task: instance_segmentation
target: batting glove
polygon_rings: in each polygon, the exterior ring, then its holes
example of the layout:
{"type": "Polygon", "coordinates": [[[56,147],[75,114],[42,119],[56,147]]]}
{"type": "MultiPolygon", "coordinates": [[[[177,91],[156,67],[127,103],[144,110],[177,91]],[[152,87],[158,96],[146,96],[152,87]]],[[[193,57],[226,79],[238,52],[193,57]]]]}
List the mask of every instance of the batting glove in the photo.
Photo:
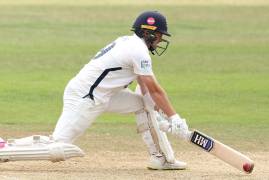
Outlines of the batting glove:
{"type": "Polygon", "coordinates": [[[186,120],[181,118],[180,117],[178,114],[174,114],[176,115],[170,116],[168,121],[163,121],[165,120],[159,121],[159,127],[162,131],[169,132],[179,137],[185,139],[183,140],[188,140],[191,134],[191,133],[188,128],[188,125],[186,124],[186,120]]]}

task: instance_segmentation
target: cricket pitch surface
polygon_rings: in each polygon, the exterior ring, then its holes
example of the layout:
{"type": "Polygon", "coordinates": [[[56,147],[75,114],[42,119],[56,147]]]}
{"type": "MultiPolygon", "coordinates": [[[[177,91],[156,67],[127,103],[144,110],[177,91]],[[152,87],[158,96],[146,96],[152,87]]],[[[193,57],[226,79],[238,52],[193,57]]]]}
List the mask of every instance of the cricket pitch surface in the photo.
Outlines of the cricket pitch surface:
{"type": "MultiPolygon", "coordinates": [[[[178,141],[170,137],[177,159],[185,161],[189,164],[187,170],[167,170],[163,171],[155,170],[149,170],[146,168],[148,160],[147,150],[139,135],[135,134],[135,129],[131,136],[126,136],[120,135],[114,136],[113,133],[96,133],[89,131],[78,140],[76,144],[82,148],[85,152],[86,156],[82,158],[76,158],[57,163],[53,163],[45,161],[11,162],[0,164],[0,180],[37,180],[35,179],[43,180],[47,179],[54,180],[77,179],[82,180],[86,179],[101,180],[109,180],[113,179],[120,180],[150,179],[155,180],[162,179],[192,179],[226,179],[265,179],[269,178],[269,151],[262,151],[252,150],[248,152],[244,151],[242,152],[254,160],[255,166],[252,174],[246,174],[228,165],[211,155],[198,149],[194,148],[186,143],[178,141]]],[[[16,136],[20,135],[30,135],[30,132],[18,132],[2,131],[3,134],[16,136]]],[[[35,132],[35,134],[44,134],[44,132],[35,132]]]]}

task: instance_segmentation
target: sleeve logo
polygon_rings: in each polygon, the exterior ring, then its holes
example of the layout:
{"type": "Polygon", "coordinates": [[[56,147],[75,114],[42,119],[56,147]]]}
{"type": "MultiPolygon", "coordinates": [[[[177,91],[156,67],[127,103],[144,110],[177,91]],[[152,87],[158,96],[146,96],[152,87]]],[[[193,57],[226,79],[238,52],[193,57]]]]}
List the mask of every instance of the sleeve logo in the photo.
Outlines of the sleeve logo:
{"type": "Polygon", "coordinates": [[[146,60],[142,60],[141,63],[141,68],[143,69],[147,69],[151,67],[150,62],[146,60]]]}

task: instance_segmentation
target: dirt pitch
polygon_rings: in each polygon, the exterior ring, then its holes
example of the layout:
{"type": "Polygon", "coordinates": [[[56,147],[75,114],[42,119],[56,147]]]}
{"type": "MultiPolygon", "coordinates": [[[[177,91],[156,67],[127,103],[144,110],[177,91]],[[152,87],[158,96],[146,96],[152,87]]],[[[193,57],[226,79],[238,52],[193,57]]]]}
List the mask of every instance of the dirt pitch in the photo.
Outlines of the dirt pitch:
{"type": "MultiPolygon", "coordinates": [[[[94,132],[88,131],[77,143],[86,153],[85,158],[75,158],[64,162],[54,163],[44,161],[34,162],[12,162],[0,164],[0,180],[43,180],[47,179],[51,180],[80,179],[78,180],[95,179],[106,180],[117,179],[115,180],[137,179],[141,180],[146,179],[200,179],[251,179],[269,179],[269,152],[263,152],[253,151],[244,153],[254,159],[255,163],[255,169],[251,175],[245,174],[224,163],[216,158],[185,143],[181,143],[172,138],[171,140],[175,150],[177,158],[188,162],[188,169],[177,171],[156,171],[146,169],[148,157],[145,146],[139,136],[132,132],[128,136],[116,135],[112,133],[106,133],[94,132]],[[183,150],[184,146],[188,149],[183,150]]],[[[10,136],[26,135],[35,134],[47,134],[43,132],[13,132],[9,131],[3,132],[0,134],[10,136]]]]}

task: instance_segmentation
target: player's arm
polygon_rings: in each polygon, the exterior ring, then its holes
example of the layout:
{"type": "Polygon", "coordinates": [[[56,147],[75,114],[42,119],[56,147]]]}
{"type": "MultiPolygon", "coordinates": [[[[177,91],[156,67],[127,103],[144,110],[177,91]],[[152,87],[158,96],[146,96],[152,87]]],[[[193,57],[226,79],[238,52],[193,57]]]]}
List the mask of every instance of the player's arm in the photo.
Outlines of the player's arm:
{"type": "Polygon", "coordinates": [[[142,95],[145,95],[148,91],[148,90],[144,83],[141,81],[140,76],[139,77],[138,75],[137,82],[139,85],[142,95]]]}
{"type": "Polygon", "coordinates": [[[148,91],[151,97],[157,106],[158,107],[168,116],[169,122],[167,127],[167,122],[165,122],[160,124],[160,126],[164,125],[164,128],[159,127],[167,132],[171,132],[172,134],[176,134],[183,138],[184,139],[188,139],[190,136],[190,132],[186,123],[185,119],[180,118],[180,117],[176,112],[170,102],[166,93],[163,89],[159,84],[155,78],[154,75],[142,75],[138,76],[138,82],[141,88],[141,91],[145,91],[144,90],[148,91]]]}
{"type": "Polygon", "coordinates": [[[156,104],[158,108],[159,108],[169,117],[170,117],[176,114],[176,113],[169,100],[166,93],[156,80],[154,76],[150,75],[142,75],[138,76],[138,83],[140,86],[143,95],[144,94],[147,92],[149,92],[149,93],[156,104]]]}
{"type": "Polygon", "coordinates": [[[139,51],[135,53],[132,50],[131,56],[131,60],[132,66],[134,69],[134,73],[138,75],[138,76],[137,80],[141,88],[142,94],[144,94],[148,91],[156,106],[159,108],[168,116],[169,120],[169,127],[168,131],[172,132],[179,131],[183,138],[187,139],[188,137],[188,127],[184,119],[180,118],[180,116],[176,113],[169,100],[166,94],[166,93],[156,80],[152,71],[151,59],[148,53],[145,53],[143,50],[135,48],[139,51]]]}

